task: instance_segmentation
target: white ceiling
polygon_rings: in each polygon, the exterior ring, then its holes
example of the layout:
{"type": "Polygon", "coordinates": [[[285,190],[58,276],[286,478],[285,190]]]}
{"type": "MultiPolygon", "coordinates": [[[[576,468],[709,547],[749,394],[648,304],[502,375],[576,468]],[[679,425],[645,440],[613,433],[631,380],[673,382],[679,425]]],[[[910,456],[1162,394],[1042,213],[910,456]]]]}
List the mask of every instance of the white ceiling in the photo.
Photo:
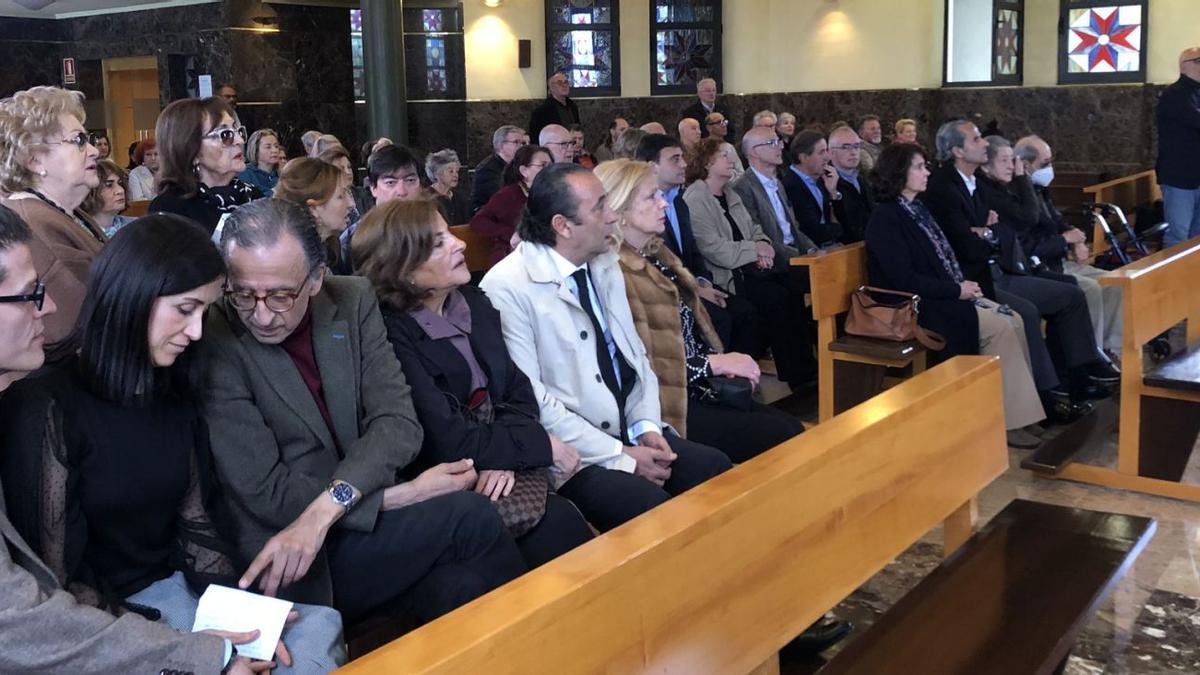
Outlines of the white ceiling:
{"type": "Polygon", "coordinates": [[[39,18],[52,19],[112,13],[216,2],[216,0],[57,0],[41,10],[31,11],[19,5],[12,0],[0,0],[0,16],[39,18]]]}

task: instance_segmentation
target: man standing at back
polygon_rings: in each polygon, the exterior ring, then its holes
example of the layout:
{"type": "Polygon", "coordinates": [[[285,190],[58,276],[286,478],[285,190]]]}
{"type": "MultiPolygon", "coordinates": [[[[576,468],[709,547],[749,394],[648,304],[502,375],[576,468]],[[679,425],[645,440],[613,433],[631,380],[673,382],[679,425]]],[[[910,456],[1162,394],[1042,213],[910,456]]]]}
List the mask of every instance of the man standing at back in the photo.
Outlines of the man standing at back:
{"type": "Polygon", "coordinates": [[[576,503],[590,523],[604,532],[731,467],[729,459],[718,450],[684,440],[663,426],[661,415],[658,382],[632,320],[622,274],[610,242],[618,216],[608,205],[603,183],[588,170],[575,164],[552,164],[541,171],[531,188],[524,218],[517,227],[522,239],[515,251],[491,269],[480,284],[500,313],[505,341],[515,363],[529,376],[540,404],[541,422],[548,432],[579,449],[583,469],[559,488],[559,493],[576,503]]]}
{"type": "Polygon", "coordinates": [[[210,311],[206,327],[211,361],[205,405],[213,455],[240,553],[252,562],[240,582],[243,589],[254,583],[268,596],[283,591],[291,600],[332,605],[350,624],[377,610],[404,611],[421,622],[429,621],[523,573],[525,564],[489,500],[469,490],[477,478],[470,460],[436,465],[409,481],[397,483],[397,472],[414,460],[423,439],[405,377],[388,341],[373,289],[367,279],[326,275],[320,239],[308,209],[280,200],[258,200],[234,212],[222,233],[221,249],[229,270],[225,300],[210,311]]]}
{"type": "MultiPolygon", "coordinates": [[[[731,120],[732,116],[727,106],[717,101],[717,82],[711,78],[704,78],[697,83],[697,101],[681,111],[680,117],[691,117],[701,124],[702,137],[707,137],[710,130],[703,125],[708,114],[715,112],[721,113],[724,119],[731,120]]],[[[736,133],[730,121],[727,130],[727,137],[736,138],[736,133]]]]}
{"type": "Polygon", "coordinates": [[[568,77],[565,73],[560,71],[553,74],[547,81],[548,94],[545,101],[532,111],[528,130],[530,137],[537,138],[544,127],[551,124],[557,124],[567,128],[574,124],[580,124],[581,120],[576,103],[569,97],[570,85],[568,77]]]}
{"type": "Polygon", "coordinates": [[[1180,78],[1162,93],[1156,111],[1159,154],[1157,164],[1157,179],[1162,188],[1166,221],[1171,225],[1164,238],[1164,245],[1169,246],[1200,235],[1200,47],[1193,47],[1182,52],[1180,56],[1180,78]]]}

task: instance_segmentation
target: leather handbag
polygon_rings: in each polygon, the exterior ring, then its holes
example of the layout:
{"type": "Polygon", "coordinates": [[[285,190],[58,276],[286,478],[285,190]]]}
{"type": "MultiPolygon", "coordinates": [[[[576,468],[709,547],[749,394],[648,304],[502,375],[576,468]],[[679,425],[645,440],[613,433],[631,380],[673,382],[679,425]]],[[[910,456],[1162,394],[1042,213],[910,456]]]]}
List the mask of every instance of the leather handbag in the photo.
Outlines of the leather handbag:
{"type": "Polygon", "coordinates": [[[946,347],[945,339],[936,332],[926,330],[919,325],[918,318],[920,297],[915,294],[867,286],[861,286],[851,294],[850,308],[845,324],[845,333],[852,335],[902,342],[915,340],[928,349],[938,351],[946,347]],[[892,303],[877,300],[877,295],[896,296],[902,299],[892,303]]]}
{"type": "MultiPolygon", "coordinates": [[[[514,475],[514,485],[509,494],[492,502],[499,513],[505,526],[514,538],[524,535],[540,522],[546,513],[547,495],[552,486],[548,469],[539,469],[516,471],[514,475]]],[[[466,420],[480,424],[493,424],[495,417],[495,410],[485,388],[474,391],[463,411],[466,420]]]]}
{"type": "Polygon", "coordinates": [[[749,378],[714,376],[706,379],[704,383],[700,385],[702,389],[702,397],[705,401],[740,411],[751,411],[753,403],[753,386],[749,378]]]}

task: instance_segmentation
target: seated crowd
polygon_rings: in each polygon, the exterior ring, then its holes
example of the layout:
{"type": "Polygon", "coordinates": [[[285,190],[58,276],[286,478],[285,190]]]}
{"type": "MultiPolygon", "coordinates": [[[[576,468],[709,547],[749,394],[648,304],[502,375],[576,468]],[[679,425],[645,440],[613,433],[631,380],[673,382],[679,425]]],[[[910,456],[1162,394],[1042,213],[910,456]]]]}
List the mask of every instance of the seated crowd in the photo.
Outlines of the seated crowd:
{"type": "MultiPolygon", "coordinates": [[[[811,280],[790,258],[865,240],[871,285],[921,295],[919,323],[947,338],[934,361],[965,353],[999,355],[1010,444],[1034,448],[1047,424],[1076,420],[1119,379],[1121,295],[1097,284],[1081,231],[1067,226],[1049,198],[1053,154],[1045,139],[986,137],[968,120],[948,120],[936,133],[936,158],[916,143],[916,121],[900,119],[888,144],[875,114],[825,131],[801,127],[793,114],[760,111],[739,138],[711,79],[666,135],[661,124],[615,116],[602,143],[589,151],[566,77],[559,73],[526,128],[502,125],[468,181],[453,149],[421,155],[384,137],[364,144],[365,183],[356,187],[351,152],[333,135],[305,132],[303,156],[287,160],[282,135],[265,127],[248,136],[224,98],[176,100],[161,111],[154,139],[138,144],[131,173],[103,157],[86,130],[80,94],[37,86],[0,101],[0,517],[0,627],[21,647],[0,653],[0,670],[329,671],[346,660],[342,628],[379,614],[422,625],[804,431],[798,418],[764,404],[756,394],[768,357],[779,379],[798,392],[816,387],[815,326],[804,301],[811,280]],[[273,663],[247,660],[235,648],[255,635],[191,630],[199,595],[210,582],[250,589],[297,602],[273,663]],[[490,268],[476,285],[451,226],[466,224],[489,242],[490,268]],[[153,200],[141,219],[120,215],[133,200],[153,200]]],[[[826,617],[796,639],[800,647],[818,652],[849,632],[849,624],[826,617]]]]}

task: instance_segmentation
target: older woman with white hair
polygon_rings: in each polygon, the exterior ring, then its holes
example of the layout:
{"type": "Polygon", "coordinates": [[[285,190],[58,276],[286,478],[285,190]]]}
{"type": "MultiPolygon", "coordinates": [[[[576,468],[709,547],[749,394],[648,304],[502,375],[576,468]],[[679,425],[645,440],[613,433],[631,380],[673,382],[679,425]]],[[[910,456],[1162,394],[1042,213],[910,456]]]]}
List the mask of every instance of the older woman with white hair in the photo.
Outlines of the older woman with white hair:
{"type": "Polygon", "coordinates": [[[461,166],[457,153],[451,149],[444,149],[427,155],[425,161],[425,171],[430,183],[427,193],[428,197],[437,204],[443,218],[451,225],[468,223],[472,215],[470,196],[467,191],[458,189],[461,166]]]}
{"type": "Polygon", "coordinates": [[[107,239],[99,226],[79,208],[100,181],[97,169],[98,151],[91,143],[84,125],[86,119],[82,93],[56,87],[40,86],[16,92],[13,96],[0,101],[0,193],[4,194],[0,204],[13,210],[29,225],[32,235],[29,245],[38,277],[58,306],[57,312],[45,318],[45,348],[48,362],[55,363],[68,357],[75,351],[70,336],[84,298],[91,264],[107,239]]]}

